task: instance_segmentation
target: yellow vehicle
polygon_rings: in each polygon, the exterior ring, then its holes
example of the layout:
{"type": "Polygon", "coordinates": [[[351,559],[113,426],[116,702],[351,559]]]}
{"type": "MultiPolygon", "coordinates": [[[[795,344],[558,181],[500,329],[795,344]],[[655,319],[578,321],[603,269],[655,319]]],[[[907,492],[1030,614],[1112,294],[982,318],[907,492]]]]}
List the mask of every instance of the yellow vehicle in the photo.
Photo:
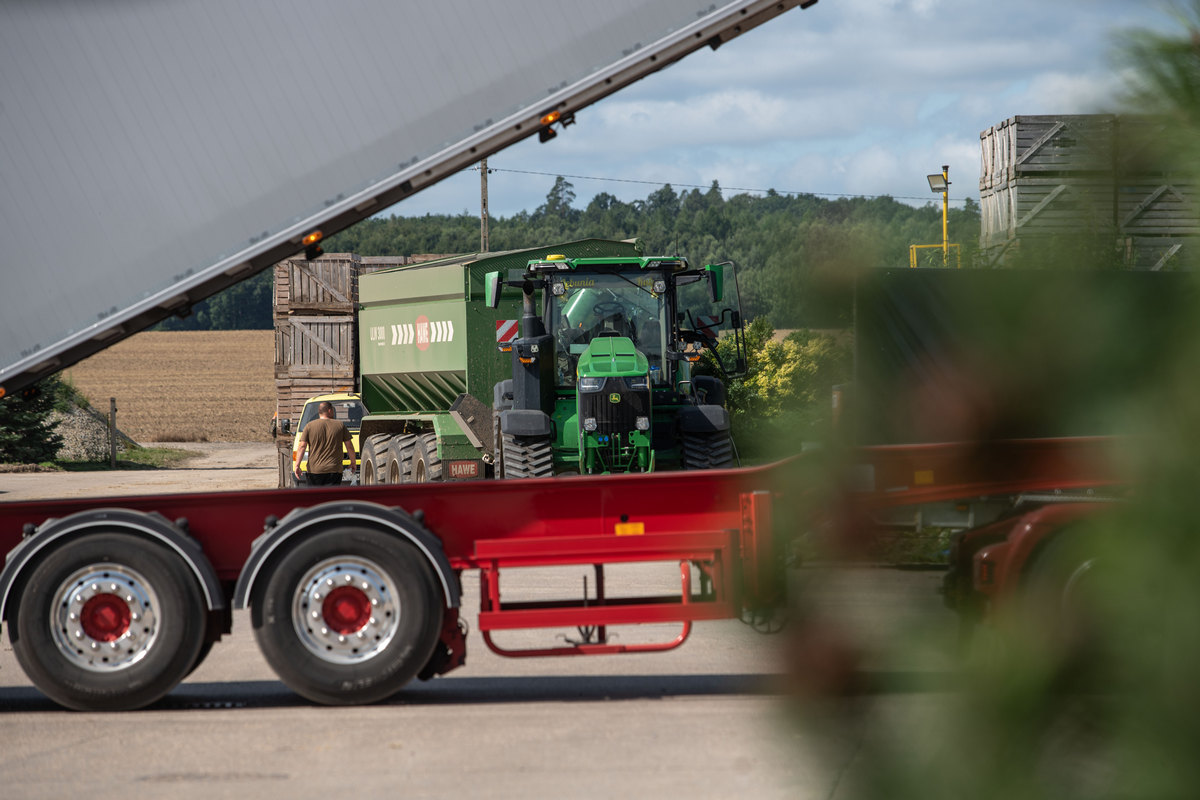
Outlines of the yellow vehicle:
{"type": "MultiPolygon", "coordinates": [[[[301,433],[309,422],[317,418],[320,403],[327,401],[333,405],[336,419],[344,423],[352,434],[352,443],[356,453],[360,453],[359,444],[359,435],[362,418],[366,412],[359,395],[348,393],[334,393],[312,397],[305,402],[300,419],[296,427],[292,443],[293,466],[298,455],[299,439],[301,433]]],[[[343,483],[351,483],[354,475],[349,458],[344,456],[343,461],[343,483]]],[[[307,474],[307,460],[300,461],[301,481],[303,483],[307,474]]]]}

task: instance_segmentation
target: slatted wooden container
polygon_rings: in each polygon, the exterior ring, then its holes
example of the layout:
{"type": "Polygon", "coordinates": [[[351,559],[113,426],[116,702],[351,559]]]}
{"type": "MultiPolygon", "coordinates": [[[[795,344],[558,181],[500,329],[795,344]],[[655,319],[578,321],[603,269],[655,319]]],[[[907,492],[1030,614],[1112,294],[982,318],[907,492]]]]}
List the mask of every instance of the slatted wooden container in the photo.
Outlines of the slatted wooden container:
{"type": "Polygon", "coordinates": [[[1031,235],[1050,235],[1067,231],[1087,231],[1110,237],[1115,232],[1113,187],[1110,179],[1091,177],[1058,177],[1054,178],[1029,178],[1009,182],[1003,187],[981,193],[981,247],[985,250],[1002,245],[1013,238],[1031,235]]]}
{"type": "Polygon", "coordinates": [[[1192,249],[1191,238],[1200,235],[1200,204],[1196,185],[1172,178],[1170,156],[1159,147],[1165,124],[1160,118],[1137,116],[1079,115],[1014,117],[981,132],[981,253],[995,266],[1019,252],[1031,253],[1065,234],[1093,237],[1098,252],[1110,249],[1126,267],[1137,269],[1166,269],[1180,266],[1192,249]]]}
{"type": "Polygon", "coordinates": [[[355,391],[357,384],[357,337],[356,314],[359,276],[441,256],[407,256],[363,257],[350,253],[336,253],[309,260],[299,257],[285,260],[275,265],[274,315],[275,341],[275,376],[278,418],[298,421],[306,399],[324,393],[355,391]]]}
{"type": "Polygon", "coordinates": [[[1052,175],[1075,176],[1111,172],[1114,165],[1114,136],[1116,117],[1109,115],[1073,115],[1069,116],[1015,116],[981,132],[981,191],[998,189],[1019,178],[1052,175]]]}

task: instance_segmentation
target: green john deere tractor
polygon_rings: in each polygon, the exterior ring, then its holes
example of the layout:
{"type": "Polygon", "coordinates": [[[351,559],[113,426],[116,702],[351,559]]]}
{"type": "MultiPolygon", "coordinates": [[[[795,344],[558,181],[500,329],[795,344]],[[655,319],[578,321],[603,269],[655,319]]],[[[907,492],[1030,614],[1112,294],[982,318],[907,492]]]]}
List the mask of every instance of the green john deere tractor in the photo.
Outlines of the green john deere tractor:
{"type": "Polygon", "coordinates": [[[705,469],[731,467],[736,462],[722,380],[694,372],[704,348],[715,353],[718,336],[732,336],[735,343],[733,363],[720,365],[727,375],[745,370],[744,340],[733,265],[727,264],[691,269],[683,257],[629,257],[571,258],[552,254],[502,278],[498,271],[485,277],[485,304],[496,309],[503,285],[522,289],[520,337],[501,348],[511,353],[513,377],[495,384],[493,395],[493,464],[497,477],[535,477],[577,472],[585,474],[647,472],[656,469],[705,469]]]}

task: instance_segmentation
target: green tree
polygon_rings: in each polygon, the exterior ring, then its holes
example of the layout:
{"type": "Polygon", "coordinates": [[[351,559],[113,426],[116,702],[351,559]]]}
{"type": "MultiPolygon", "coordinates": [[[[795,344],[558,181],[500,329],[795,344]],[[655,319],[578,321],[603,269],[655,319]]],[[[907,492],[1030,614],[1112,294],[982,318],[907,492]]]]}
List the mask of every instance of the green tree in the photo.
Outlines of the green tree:
{"type": "Polygon", "coordinates": [[[64,440],[55,430],[57,426],[49,421],[49,416],[55,409],[57,399],[64,390],[58,376],[52,376],[43,380],[24,392],[0,399],[0,463],[29,464],[54,460],[64,440]]]}

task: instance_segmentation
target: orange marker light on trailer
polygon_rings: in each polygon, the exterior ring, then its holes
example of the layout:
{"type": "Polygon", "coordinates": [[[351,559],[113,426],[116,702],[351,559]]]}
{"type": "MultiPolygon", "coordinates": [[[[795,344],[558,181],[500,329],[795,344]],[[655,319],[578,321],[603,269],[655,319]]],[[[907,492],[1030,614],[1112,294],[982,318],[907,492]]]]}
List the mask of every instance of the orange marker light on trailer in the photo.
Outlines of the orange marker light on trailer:
{"type": "Polygon", "coordinates": [[[557,111],[552,111],[544,115],[540,118],[540,124],[543,126],[548,126],[558,121],[562,117],[561,112],[556,110],[557,111]]]}

